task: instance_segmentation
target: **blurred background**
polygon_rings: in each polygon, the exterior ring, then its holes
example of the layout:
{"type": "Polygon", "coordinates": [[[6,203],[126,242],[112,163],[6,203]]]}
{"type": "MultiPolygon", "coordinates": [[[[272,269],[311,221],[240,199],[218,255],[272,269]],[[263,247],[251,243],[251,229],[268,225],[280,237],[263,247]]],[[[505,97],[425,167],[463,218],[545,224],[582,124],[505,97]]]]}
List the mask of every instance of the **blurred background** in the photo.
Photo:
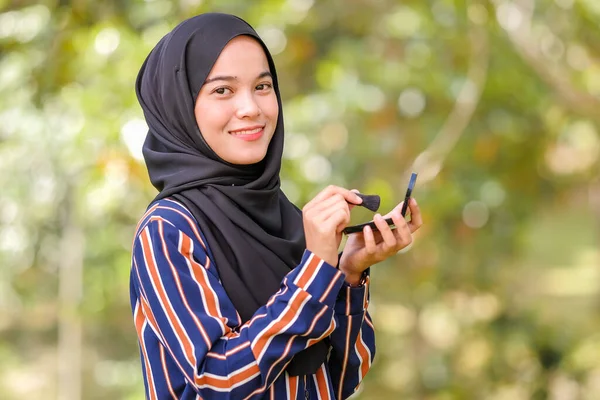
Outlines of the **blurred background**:
{"type": "MultiPolygon", "coordinates": [[[[410,170],[420,172],[415,192],[426,221],[410,250],[372,269],[371,311],[377,330],[378,354],[355,399],[506,399],[600,399],[600,2],[596,0],[326,0],[213,0],[110,0],[38,1],[0,0],[0,399],[142,399],[143,389],[137,344],[129,306],[130,247],[136,222],[157,192],[150,186],[140,150],[147,128],[134,94],[134,80],[141,64],[156,42],[182,19],[207,11],[231,12],[245,18],[259,31],[274,55],[280,79],[287,133],[282,188],[300,207],[328,183],[381,195],[385,212],[403,199],[410,170]]],[[[353,223],[372,219],[368,211],[355,210],[353,223]]]]}

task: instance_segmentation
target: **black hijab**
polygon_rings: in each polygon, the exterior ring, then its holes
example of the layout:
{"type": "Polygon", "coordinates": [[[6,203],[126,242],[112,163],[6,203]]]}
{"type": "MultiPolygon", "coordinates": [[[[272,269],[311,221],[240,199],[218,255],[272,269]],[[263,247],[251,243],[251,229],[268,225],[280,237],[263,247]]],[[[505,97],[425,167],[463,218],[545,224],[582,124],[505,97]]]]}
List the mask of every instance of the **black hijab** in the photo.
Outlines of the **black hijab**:
{"type": "MultiPolygon", "coordinates": [[[[136,92],[149,128],[143,148],[143,153],[152,183],[160,192],[155,200],[172,197],[183,203],[195,217],[206,238],[222,283],[244,323],[277,292],[284,276],[300,263],[305,246],[301,211],[288,200],[280,188],[280,173],[284,137],[283,114],[275,67],[269,51],[252,27],[240,18],[228,14],[210,13],[196,16],[181,23],[162,39],[151,52],[142,66],[136,82],[136,92]],[[221,52],[228,42],[240,35],[252,36],[264,49],[273,79],[279,107],[279,114],[275,131],[264,160],[254,165],[235,165],[221,159],[205,142],[199,130],[194,113],[195,100],[204,82],[221,52]]],[[[287,370],[291,375],[313,374],[327,357],[328,345],[322,341],[295,355],[287,370]]]]}

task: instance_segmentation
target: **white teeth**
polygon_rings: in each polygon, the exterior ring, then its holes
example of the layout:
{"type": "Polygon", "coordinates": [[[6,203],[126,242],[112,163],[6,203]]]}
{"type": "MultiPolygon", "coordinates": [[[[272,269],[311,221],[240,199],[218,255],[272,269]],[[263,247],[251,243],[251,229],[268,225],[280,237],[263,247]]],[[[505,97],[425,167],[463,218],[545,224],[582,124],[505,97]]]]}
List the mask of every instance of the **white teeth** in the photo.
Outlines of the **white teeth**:
{"type": "Polygon", "coordinates": [[[248,135],[255,134],[259,132],[264,128],[260,127],[252,130],[248,130],[233,132],[234,135],[248,135]]]}

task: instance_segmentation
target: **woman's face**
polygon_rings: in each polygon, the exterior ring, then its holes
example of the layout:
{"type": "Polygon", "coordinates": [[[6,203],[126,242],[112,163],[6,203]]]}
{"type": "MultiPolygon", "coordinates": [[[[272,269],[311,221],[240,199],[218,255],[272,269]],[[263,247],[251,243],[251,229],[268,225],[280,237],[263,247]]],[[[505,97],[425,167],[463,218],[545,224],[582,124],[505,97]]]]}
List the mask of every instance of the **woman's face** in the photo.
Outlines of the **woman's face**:
{"type": "Polygon", "coordinates": [[[232,164],[252,164],[261,161],[265,156],[276,127],[279,109],[276,95],[266,56],[260,44],[249,36],[239,36],[230,41],[224,48],[209,74],[196,99],[195,116],[199,128],[206,142],[219,157],[232,164]]]}

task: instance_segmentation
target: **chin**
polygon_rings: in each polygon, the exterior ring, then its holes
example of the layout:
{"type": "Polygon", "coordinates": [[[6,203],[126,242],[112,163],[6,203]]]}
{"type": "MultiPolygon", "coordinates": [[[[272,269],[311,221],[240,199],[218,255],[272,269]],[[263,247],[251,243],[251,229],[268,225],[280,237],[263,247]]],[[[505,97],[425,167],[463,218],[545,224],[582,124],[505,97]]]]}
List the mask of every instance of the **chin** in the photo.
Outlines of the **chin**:
{"type": "Polygon", "coordinates": [[[266,154],[266,151],[265,153],[259,154],[248,155],[244,157],[239,157],[239,156],[235,158],[233,163],[235,164],[242,165],[248,165],[255,164],[260,162],[265,158],[266,154]]]}

